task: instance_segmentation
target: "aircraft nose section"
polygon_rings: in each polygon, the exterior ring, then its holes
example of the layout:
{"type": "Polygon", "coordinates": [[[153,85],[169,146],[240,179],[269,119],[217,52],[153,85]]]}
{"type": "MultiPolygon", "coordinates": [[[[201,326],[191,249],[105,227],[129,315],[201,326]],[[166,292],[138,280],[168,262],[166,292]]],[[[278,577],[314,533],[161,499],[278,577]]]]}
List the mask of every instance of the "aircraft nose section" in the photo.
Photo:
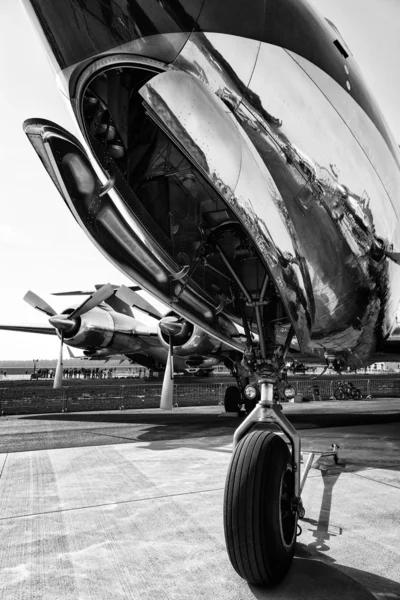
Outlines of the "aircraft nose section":
{"type": "Polygon", "coordinates": [[[48,319],[50,323],[50,324],[57,329],[62,331],[66,333],[70,333],[74,329],[76,325],[75,320],[71,319],[68,319],[68,318],[61,315],[56,315],[48,319]]]}

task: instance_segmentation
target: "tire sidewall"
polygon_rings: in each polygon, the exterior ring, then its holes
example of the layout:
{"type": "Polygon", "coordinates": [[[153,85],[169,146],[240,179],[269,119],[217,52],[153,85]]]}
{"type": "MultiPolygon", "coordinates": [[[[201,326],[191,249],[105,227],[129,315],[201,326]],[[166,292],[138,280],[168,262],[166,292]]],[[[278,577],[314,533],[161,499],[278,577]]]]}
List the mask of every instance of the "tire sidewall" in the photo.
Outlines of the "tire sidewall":
{"type": "Polygon", "coordinates": [[[267,530],[271,532],[271,542],[265,550],[269,557],[270,562],[274,567],[274,573],[281,573],[281,566],[286,564],[293,557],[295,547],[297,523],[297,517],[295,517],[294,522],[292,542],[288,545],[284,539],[281,523],[281,509],[280,504],[283,476],[289,468],[292,473],[292,468],[290,462],[290,453],[285,443],[278,435],[272,434],[274,439],[271,444],[269,461],[273,468],[269,469],[269,473],[265,472],[264,475],[265,479],[264,484],[262,505],[270,507],[270,510],[264,511],[264,521],[263,525],[267,530]]]}
{"type": "Polygon", "coordinates": [[[224,396],[224,407],[226,412],[237,412],[240,410],[241,398],[239,389],[235,386],[230,386],[226,388],[224,396]]]}

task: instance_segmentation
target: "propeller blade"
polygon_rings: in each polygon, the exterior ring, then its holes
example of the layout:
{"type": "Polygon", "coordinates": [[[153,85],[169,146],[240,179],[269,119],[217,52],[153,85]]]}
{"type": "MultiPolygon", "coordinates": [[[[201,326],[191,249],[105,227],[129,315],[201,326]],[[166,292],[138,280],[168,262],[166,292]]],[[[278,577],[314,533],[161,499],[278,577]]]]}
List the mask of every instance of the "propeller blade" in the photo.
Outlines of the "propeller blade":
{"type": "Polygon", "coordinates": [[[70,357],[70,358],[74,359],[77,358],[73,353],[69,346],[67,344],[67,350],[70,357]]]}
{"type": "Polygon", "coordinates": [[[63,334],[61,330],[61,338],[60,349],[59,358],[57,363],[55,376],[53,385],[53,389],[58,389],[62,387],[63,371],[63,334]]]}
{"type": "Polygon", "coordinates": [[[61,296],[77,296],[82,295],[89,296],[96,292],[95,291],[95,290],[88,291],[78,290],[74,290],[76,291],[62,292],[53,293],[50,295],[61,296]]]}
{"type": "Polygon", "coordinates": [[[106,284],[94,293],[88,298],[77,308],[69,315],[69,319],[73,319],[78,317],[84,314],[94,308],[100,304],[108,298],[114,293],[114,287],[110,284],[106,284]]]}
{"type": "Polygon", "coordinates": [[[23,299],[27,303],[34,308],[43,312],[49,316],[53,316],[57,314],[55,310],[45,301],[33,292],[29,290],[25,295],[23,299]]]}
{"type": "Polygon", "coordinates": [[[138,294],[136,293],[135,289],[142,289],[136,287],[130,288],[122,284],[115,294],[117,298],[118,298],[130,306],[135,307],[145,312],[155,319],[159,320],[162,316],[160,312],[148,302],[138,294]]]}
{"type": "MultiPolygon", "coordinates": [[[[140,291],[143,289],[139,286],[131,286],[126,289],[129,289],[133,291],[140,291]]],[[[104,284],[97,284],[94,286],[96,289],[96,290],[101,288],[104,284]]],[[[118,290],[122,286],[114,285],[113,286],[115,290],[118,290]]],[[[125,286],[123,286],[123,287],[127,287],[125,286]]]]}
{"type": "Polygon", "coordinates": [[[173,404],[173,392],[174,378],[173,355],[173,345],[171,337],[169,340],[169,348],[167,361],[164,376],[162,390],[161,394],[160,409],[165,410],[172,410],[173,404]]]}
{"type": "MultiPolygon", "coordinates": [[[[89,296],[95,293],[96,290],[98,290],[104,286],[104,284],[97,284],[94,286],[95,290],[86,291],[84,290],[75,290],[71,291],[63,292],[52,293],[52,295],[59,296],[75,296],[84,295],[89,296]]],[[[114,290],[118,290],[119,286],[114,284],[113,285],[114,290]]],[[[137,286],[137,287],[132,288],[130,289],[141,290],[141,288],[137,286]]]]}

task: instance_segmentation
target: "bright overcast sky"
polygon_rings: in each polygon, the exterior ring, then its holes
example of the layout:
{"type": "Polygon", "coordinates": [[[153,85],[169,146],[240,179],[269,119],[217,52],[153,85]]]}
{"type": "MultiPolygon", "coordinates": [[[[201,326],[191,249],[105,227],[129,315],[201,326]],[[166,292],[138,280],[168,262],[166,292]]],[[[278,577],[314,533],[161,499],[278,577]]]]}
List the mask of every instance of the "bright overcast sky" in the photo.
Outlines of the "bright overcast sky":
{"type": "MultiPolygon", "coordinates": [[[[51,68],[20,3],[16,0],[0,0],[0,57],[1,79],[0,93],[1,135],[0,147],[1,169],[1,200],[0,245],[2,291],[0,299],[0,322],[5,323],[47,324],[46,318],[21,300],[29,288],[42,296],[58,311],[69,305],[68,299],[52,298],[50,292],[89,288],[98,283],[130,284],[128,280],[99,253],[73,219],[22,131],[22,122],[29,117],[43,117],[70,128],[71,117],[64,100],[56,86],[51,68]]],[[[396,137],[400,141],[399,99],[400,95],[400,71],[398,67],[400,52],[400,0],[314,0],[315,5],[336,24],[361,67],[396,137]]],[[[0,359],[56,358],[58,351],[58,340],[52,337],[0,331],[0,359]]]]}

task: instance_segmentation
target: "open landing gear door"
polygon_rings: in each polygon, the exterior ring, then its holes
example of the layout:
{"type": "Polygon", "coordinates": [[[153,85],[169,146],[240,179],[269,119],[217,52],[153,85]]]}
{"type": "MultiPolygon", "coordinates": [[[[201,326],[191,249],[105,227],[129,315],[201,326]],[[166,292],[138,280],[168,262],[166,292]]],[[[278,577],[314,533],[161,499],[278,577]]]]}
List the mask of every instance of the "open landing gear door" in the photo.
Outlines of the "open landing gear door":
{"type": "Polygon", "coordinates": [[[268,170],[249,139],[238,124],[229,108],[201,82],[190,75],[175,70],[155,76],[139,90],[149,116],[182,151],[193,165],[211,184],[232,211],[255,246],[261,259],[273,280],[294,328],[300,348],[305,351],[309,342],[314,314],[314,303],[309,274],[304,260],[299,254],[296,236],[281,196],[268,170]]]}
{"type": "MultiPolygon", "coordinates": [[[[56,124],[45,120],[31,119],[24,123],[24,130],[50,176],[78,223],[98,249],[120,270],[144,289],[166,304],[170,304],[179,314],[189,321],[197,324],[205,331],[239,352],[243,351],[244,344],[232,322],[223,315],[212,311],[212,305],[192,292],[188,282],[184,290],[181,282],[182,276],[186,276],[187,270],[161,251],[155,240],[143,227],[125,200],[124,191],[119,189],[111,172],[108,181],[102,183],[93,166],[94,160],[90,160],[84,148],[77,139],[64,129],[56,124]],[[174,297],[171,301],[171,286],[180,286],[180,297],[174,297]],[[185,301],[185,295],[189,298],[190,302],[185,301]]],[[[103,173],[107,172],[103,166],[103,173]]]]}
{"type": "Polygon", "coordinates": [[[127,211],[122,211],[108,193],[115,184],[112,174],[106,183],[102,183],[96,173],[83,147],[77,139],[66,130],[54,123],[44,120],[30,119],[24,122],[24,130],[34,148],[74,217],[100,251],[118,268],[147,289],[146,282],[150,280],[155,289],[168,285],[168,273],[165,267],[150,250],[138,231],[136,224],[127,211]]]}
{"type": "Polygon", "coordinates": [[[76,219],[85,216],[79,214],[79,202],[86,204],[92,200],[103,187],[92,166],[83,147],[77,139],[66,130],[53,122],[42,119],[28,119],[23,124],[24,131],[47,171],[53,182],[76,219]]]}

